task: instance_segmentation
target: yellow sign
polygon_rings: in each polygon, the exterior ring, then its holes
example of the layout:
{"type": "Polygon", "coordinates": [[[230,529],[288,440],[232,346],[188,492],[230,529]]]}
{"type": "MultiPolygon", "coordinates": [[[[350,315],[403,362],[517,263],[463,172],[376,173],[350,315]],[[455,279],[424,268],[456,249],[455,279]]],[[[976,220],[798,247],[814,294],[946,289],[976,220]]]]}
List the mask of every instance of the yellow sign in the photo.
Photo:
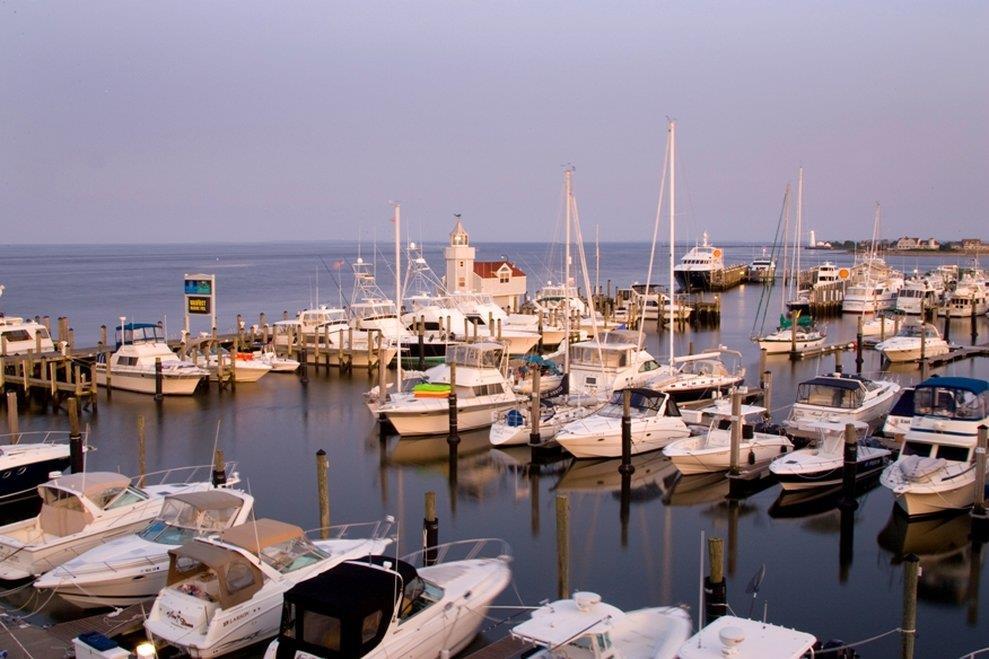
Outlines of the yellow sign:
{"type": "Polygon", "coordinates": [[[716,258],[721,258],[722,254],[722,250],[719,248],[715,248],[712,253],[715,259],[716,258]]]}
{"type": "Polygon", "coordinates": [[[840,280],[847,280],[850,275],[849,269],[845,268],[841,268],[838,272],[838,276],[840,280]]]}
{"type": "Polygon", "coordinates": [[[187,311],[191,314],[200,314],[209,315],[211,312],[211,298],[207,296],[187,296],[187,311]]]}

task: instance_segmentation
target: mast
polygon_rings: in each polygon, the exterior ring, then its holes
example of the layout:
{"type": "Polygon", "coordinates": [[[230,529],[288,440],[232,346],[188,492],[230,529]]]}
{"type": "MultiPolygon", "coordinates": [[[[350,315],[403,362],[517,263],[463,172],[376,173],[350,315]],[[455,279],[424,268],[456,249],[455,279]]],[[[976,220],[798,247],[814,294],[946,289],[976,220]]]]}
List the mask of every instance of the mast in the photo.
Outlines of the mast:
{"type": "MultiPolygon", "coordinates": [[[[394,269],[395,279],[395,294],[396,314],[401,327],[402,305],[401,262],[400,213],[400,203],[393,203],[394,245],[395,265],[394,269]]],[[[396,392],[401,392],[402,388],[402,341],[399,337],[398,346],[396,381],[396,392]]]]}
{"type": "Polygon", "coordinates": [[[594,294],[599,293],[600,283],[600,256],[599,233],[599,224],[595,226],[595,281],[594,294]]]}
{"type": "Polygon", "coordinates": [[[669,321],[667,328],[669,340],[669,352],[670,368],[674,366],[674,250],[675,228],[675,135],[676,122],[672,118],[669,122],[670,176],[670,201],[669,216],[670,220],[669,243],[669,277],[668,281],[669,287],[670,306],[669,321]]]}
{"type": "Polygon", "coordinates": [[[572,335],[570,318],[572,313],[569,294],[571,255],[571,232],[573,199],[572,190],[572,166],[567,166],[564,171],[565,195],[565,242],[563,299],[565,304],[564,327],[567,340],[567,346],[564,356],[564,373],[570,373],[570,352],[572,335]]]}
{"type": "Polygon", "coordinates": [[[802,232],[802,210],[803,188],[803,169],[801,166],[798,171],[797,210],[797,218],[796,231],[794,239],[795,262],[796,276],[794,287],[794,292],[799,293],[799,278],[801,270],[802,232]]]}
{"type": "Polygon", "coordinates": [[[790,296],[790,288],[792,280],[789,245],[788,246],[790,215],[790,185],[788,182],[785,190],[783,211],[784,223],[782,244],[783,246],[783,267],[784,285],[781,291],[781,314],[785,314],[787,298],[790,296]]]}

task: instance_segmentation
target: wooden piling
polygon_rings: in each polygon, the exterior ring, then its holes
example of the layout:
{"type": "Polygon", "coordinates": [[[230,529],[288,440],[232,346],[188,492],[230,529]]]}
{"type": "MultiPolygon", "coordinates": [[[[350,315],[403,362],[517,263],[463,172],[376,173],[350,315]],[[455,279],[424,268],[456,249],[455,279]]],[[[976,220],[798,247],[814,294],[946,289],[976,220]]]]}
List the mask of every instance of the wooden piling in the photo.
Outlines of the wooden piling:
{"type": "Polygon", "coordinates": [[[226,484],[227,480],[225,466],[224,455],[223,450],[218,448],[214,452],[213,464],[211,482],[214,487],[220,487],[226,484]]]}
{"type": "Polygon", "coordinates": [[[138,486],[143,487],[145,476],[147,472],[146,453],[146,421],[144,415],[139,415],[136,420],[137,428],[138,462],[138,486]]]}
{"type": "Polygon", "coordinates": [[[631,389],[627,388],[623,390],[623,409],[621,423],[621,461],[618,470],[620,474],[624,476],[631,475],[634,471],[634,467],[631,463],[631,444],[632,440],[631,425],[631,389]]]}
{"type": "Polygon", "coordinates": [[[10,444],[17,444],[20,440],[18,410],[18,397],[16,391],[9,391],[6,397],[6,404],[8,432],[10,433],[10,444]]]}
{"type": "Polygon", "coordinates": [[[330,515],[330,503],[328,485],[328,456],[324,449],[319,449],[316,453],[317,477],[317,483],[319,503],[320,529],[320,537],[325,540],[329,538],[330,515]]]}
{"type": "Polygon", "coordinates": [[[739,464],[739,457],[742,432],[741,406],[742,394],[736,391],[731,393],[731,412],[730,449],[730,464],[729,475],[736,476],[740,473],[739,464]]]}
{"type": "Polygon", "coordinates": [[[163,369],[161,357],[155,357],[155,390],[154,397],[156,401],[161,401],[163,398],[163,369]]]}
{"type": "Polygon", "coordinates": [[[858,506],[855,497],[855,488],[857,473],[857,463],[858,439],[855,425],[851,423],[846,423],[844,431],[843,463],[842,480],[842,497],[840,505],[848,509],[854,509],[858,506]]]}
{"type": "Polygon", "coordinates": [[[917,591],[919,572],[919,558],[914,554],[909,554],[904,561],[904,579],[903,606],[901,626],[901,659],[913,659],[915,650],[917,607],[917,591]]]}
{"type": "Polygon", "coordinates": [[[856,365],[856,374],[861,375],[863,362],[863,318],[860,313],[857,318],[856,345],[856,357],[855,361],[856,365]]]}
{"type": "Polygon", "coordinates": [[[438,544],[438,521],[436,503],[436,492],[431,490],[425,493],[424,502],[425,513],[423,523],[423,535],[424,565],[429,566],[435,564],[437,557],[437,551],[435,548],[438,544]]]}
{"type": "Polygon", "coordinates": [[[724,577],[724,542],[722,538],[716,537],[710,537],[707,544],[708,558],[711,573],[705,578],[703,591],[704,597],[704,606],[705,624],[709,624],[727,613],[727,589],[724,577]]]}
{"type": "Polygon", "coordinates": [[[764,415],[767,420],[771,420],[773,410],[772,405],[773,375],[771,371],[767,370],[763,372],[763,381],[762,385],[763,393],[763,405],[766,409],[764,415]]]}
{"type": "Polygon", "coordinates": [[[985,525],[989,518],[987,514],[985,502],[986,480],[987,450],[989,446],[989,426],[983,425],[978,426],[978,438],[975,453],[975,480],[974,503],[972,515],[980,525],[985,525]]]}
{"type": "Polygon", "coordinates": [[[556,495],[556,533],[557,555],[557,593],[558,599],[568,599],[570,595],[570,588],[569,579],[570,565],[569,561],[570,551],[569,522],[569,507],[567,495],[556,495]]]}
{"type": "Polygon", "coordinates": [[[70,397],[67,404],[70,427],[69,443],[70,445],[70,464],[73,473],[82,473],[85,466],[82,436],[79,415],[78,400],[74,397],[70,397]]]}
{"type": "Polygon", "coordinates": [[[448,434],[447,441],[451,448],[451,458],[453,460],[452,451],[460,441],[458,430],[458,409],[456,389],[456,364],[451,362],[449,367],[450,379],[450,392],[448,398],[448,434]]]}
{"type": "Polygon", "coordinates": [[[532,393],[530,399],[530,445],[534,447],[541,444],[540,424],[541,420],[540,400],[541,396],[540,389],[541,370],[538,366],[534,364],[532,374],[532,393]]]}

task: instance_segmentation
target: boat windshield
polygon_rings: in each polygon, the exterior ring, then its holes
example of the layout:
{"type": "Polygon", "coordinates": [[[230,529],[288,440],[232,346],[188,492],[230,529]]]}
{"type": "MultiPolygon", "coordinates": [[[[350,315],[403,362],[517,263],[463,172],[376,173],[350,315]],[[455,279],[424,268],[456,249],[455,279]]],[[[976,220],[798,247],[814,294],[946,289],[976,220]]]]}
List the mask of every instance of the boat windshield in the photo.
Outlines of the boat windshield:
{"type": "Polygon", "coordinates": [[[279,572],[285,574],[314,564],[329,557],[329,555],[304,537],[297,537],[290,540],[265,547],[261,550],[260,557],[262,561],[279,572]]]}
{"type": "Polygon", "coordinates": [[[841,387],[826,383],[813,382],[799,384],[798,389],[797,402],[803,404],[822,407],[828,407],[848,409],[855,409],[861,406],[865,395],[858,387],[852,388],[841,387]]]}
{"type": "Polygon", "coordinates": [[[360,320],[366,320],[385,317],[394,317],[398,315],[395,304],[389,300],[382,300],[378,301],[367,301],[351,305],[351,311],[354,317],[360,320]]]}
{"type": "MultiPolygon", "coordinates": [[[[648,396],[633,390],[630,402],[630,414],[632,419],[654,416],[659,412],[665,399],[664,395],[648,396]]],[[[599,416],[611,418],[621,418],[623,414],[623,391],[613,393],[611,401],[598,412],[599,416]]]]}
{"type": "Polygon", "coordinates": [[[630,351],[626,349],[619,349],[609,348],[602,345],[600,349],[596,346],[574,346],[571,351],[571,362],[572,366],[595,368],[620,368],[629,364],[628,356],[630,351]]]}
{"type": "Polygon", "coordinates": [[[945,386],[934,386],[932,387],[918,387],[914,393],[914,414],[921,416],[933,416],[970,421],[983,419],[989,416],[989,392],[976,393],[965,389],[945,386]]]}
{"type": "Polygon", "coordinates": [[[230,527],[241,507],[240,499],[231,497],[230,506],[206,509],[189,502],[174,498],[167,498],[158,517],[143,530],[137,534],[146,541],[170,545],[179,545],[201,535],[213,532],[218,532],[230,527]]]}
{"type": "Polygon", "coordinates": [[[448,347],[446,353],[446,363],[475,368],[493,368],[497,369],[501,367],[503,352],[502,348],[496,345],[463,344],[448,347]]]}
{"type": "Polygon", "coordinates": [[[922,329],[920,325],[906,325],[901,328],[900,336],[920,338],[922,334],[926,335],[926,338],[940,338],[936,328],[926,324],[922,329]]]}

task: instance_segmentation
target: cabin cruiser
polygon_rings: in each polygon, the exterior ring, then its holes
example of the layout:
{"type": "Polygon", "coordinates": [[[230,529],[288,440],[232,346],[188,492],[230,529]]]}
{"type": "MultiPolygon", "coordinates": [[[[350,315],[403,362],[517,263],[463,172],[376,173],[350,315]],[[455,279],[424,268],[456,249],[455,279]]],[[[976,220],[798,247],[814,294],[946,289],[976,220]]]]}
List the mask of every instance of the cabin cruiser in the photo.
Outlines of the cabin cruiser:
{"type": "Polygon", "coordinates": [[[543,605],[532,611],[530,619],[511,629],[511,637],[537,647],[535,651],[526,653],[526,657],[542,659],[580,657],[611,657],[672,659],[691,634],[692,624],[689,614],[682,607],[652,607],[625,612],[614,606],[604,603],[599,594],[588,592],[575,592],[572,598],[559,600],[543,605]]]}
{"type": "Polygon", "coordinates": [[[894,382],[887,380],[873,380],[853,375],[835,373],[830,375],[819,376],[798,384],[796,400],[784,425],[787,433],[792,437],[811,440],[817,438],[820,429],[815,424],[820,421],[831,421],[844,424],[859,421],[867,423],[871,433],[881,425],[883,419],[894,403],[901,387],[894,382]]]}
{"type": "MultiPolygon", "coordinates": [[[[348,657],[430,659],[455,656],[472,641],[486,618],[489,606],[511,581],[510,556],[506,553],[494,558],[472,558],[464,560],[449,560],[417,568],[406,559],[375,555],[349,560],[295,585],[285,593],[280,632],[264,653],[265,659],[325,659],[348,657]]],[[[447,544],[427,551],[445,555],[447,544]]]]}
{"type": "Polygon", "coordinates": [[[107,387],[107,374],[109,370],[111,386],[116,389],[151,394],[156,393],[157,361],[161,362],[161,381],[162,395],[190,395],[194,392],[202,380],[209,376],[209,371],[179,357],[171,350],[161,333],[161,329],[157,324],[139,323],[125,323],[116,330],[116,351],[110,355],[98,354],[94,369],[94,377],[98,385],[107,387]]]}
{"type": "Polygon", "coordinates": [[[13,497],[18,497],[34,489],[40,484],[50,480],[52,472],[62,472],[70,467],[69,431],[28,431],[0,435],[0,503],[13,497]]]}
{"type": "Polygon", "coordinates": [[[776,264],[773,258],[766,254],[765,247],[761,256],[753,259],[749,265],[747,278],[749,282],[761,283],[772,282],[775,278],[776,268],[776,264]]]}
{"type": "MultiPolygon", "coordinates": [[[[688,436],[690,432],[680,415],[677,405],[669,395],[651,389],[637,388],[631,390],[631,451],[633,455],[663,448],[674,440],[688,436]]],[[[556,442],[576,458],[613,458],[622,456],[622,441],[623,391],[615,391],[610,402],[589,416],[566,424],[556,434],[556,442]]]]}
{"type": "MultiPolygon", "coordinates": [[[[818,428],[820,436],[808,446],[776,459],[769,466],[770,472],[775,475],[784,490],[805,490],[835,486],[842,483],[844,458],[845,423],[829,421],[819,421],[812,424],[818,428]]],[[[858,444],[857,448],[856,479],[866,478],[879,472],[889,463],[891,450],[864,443],[861,438],[868,429],[868,425],[863,422],[855,422],[858,444]]]]}
{"type": "Polygon", "coordinates": [[[677,402],[692,401],[725,393],[744,381],[745,373],[741,353],[719,346],[718,348],[701,353],[672,358],[675,370],[670,376],[666,370],[655,370],[645,386],[670,395],[677,402]]]}
{"type": "Polygon", "coordinates": [[[835,286],[846,279],[851,271],[847,268],[839,268],[831,262],[825,262],[813,269],[811,282],[809,288],[798,288],[795,297],[787,302],[787,310],[794,311],[809,312],[815,291],[835,286]]]}
{"type": "MultiPolygon", "coordinates": [[[[730,400],[722,399],[715,404],[710,425],[700,434],[677,440],[666,446],[663,451],[682,474],[687,475],[725,471],[731,467],[731,417],[730,400]]],[[[753,464],[765,462],[793,449],[793,444],[786,436],[756,431],[754,424],[744,421],[751,415],[765,415],[766,408],[744,405],[741,410],[741,439],[739,445],[739,463],[753,464]]]]}
{"type": "Polygon", "coordinates": [[[943,280],[932,275],[914,276],[906,280],[898,292],[895,306],[896,310],[904,314],[917,315],[921,314],[928,309],[935,309],[939,306],[944,289],[943,280]]]}
{"type": "Polygon", "coordinates": [[[494,301],[488,293],[455,293],[452,297],[459,309],[471,325],[468,329],[479,337],[485,337],[505,343],[509,355],[524,355],[535,349],[540,340],[540,335],[536,329],[521,328],[516,324],[508,322],[509,316],[494,301]]]}
{"type": "Polygon", "coordinates": [[[452,383],[457,395],[458,427],[462,430],[490,427],[502,412],[514,407],[519,400],[503,373],[505,357],[504,347],[499,343],[454,344],[446,350],[446,363],[428,369],[425,374],[427,382],[414,385],[412,392],[391,393],[385,403],[378,406],[378,413],[385,416],[401,436],[445,434],[449,427],[449,407],[448,400],[452,383]],[[451,383],[451,364],[456,366],[456,381],[451,383]]]}
{"type": "Polygon", "coordinates": [[[225,349],[217,347],[215,351],[201,359],[197,354],[194,358],[194,364],[204,363],[209,372],[209,376],[212,381],[218,381],[221,367],[226,375],[233,372],[235,383],[254,383],[272,371],[272,367],[260,359],[255,360],[251,353],[237,353],[232,356],[231,352],[225,349]]]}
{"type": "MultiPolygon", "coordinates": [[[[339,366],[338,359],[339,352],[345,349],[354,368],[366,368],[371,358],[376,359],[379,349],[383,352],[383,361],[389,364],[398,352],[397,346],[391,341],[374,332],[365,331],[351,327],[349,316],[344,309],[321,306],[300,311],[296,319],[278,321],[274,323],[273,347],[287,349],[300,344],[326,351],[333,365],[339,366]]],[[[306,357],[313,363],[318,356],[312,351],[306,357]]]]}
{"type": "Polygon", "coordinates": [[[725,270],[723,250],[710,245],[708,241],[708,234],[705,230],[702,239],[702,244],[691,249],[682,257],[680,263],[674,266],[674,276],[679,287],[683,290],[707,290],[711,288],[713,273],[725,270]]]}
{"type": "MultiPolygon", "coordinates": [[[[144,624],[146,631],[157,646],[170,645],[193,657],[213,657],[235,651],[277,634],[283,594],[294,585],[347,561],[381,553],[392,541],[386,537],[391,524],[390,519],[374,524],[371,537],[312,541],[298,527],[271,519],[258,519],[228,529],[217,535],[197,538],[169,551],[167,586],[160,591],[144,624]]],[[[349,593],[352,598],[359,589],[349,593]]]]}
{"type": "MultiPolygon", "coordinates": [[[[133,483],[130,477],[111,472],[85,472],[53,478],[37,488],[43,503],[38,516],[0,527],[0,579],[10,580],[36,576],[53,569],[83,552],[118,536],[134,533],[159,514],[167,495],[184,492],[205,491],[215,487],[209,482],[192,482],[152,485],[141,487],[133,483]]],[[[235,474],[227,483],[240,482],[235,474]]]]}
{"type": "Polygon", "coordinates": [[[614,330],[603,335],[601,339],[578,342],[569,347],[570,353],[569,387],[571,392],[594,396],[608,396],[614,391],[630,387],[644,386],[659,376],[672,376],[673,372],[668,366],[661,366],[648,351],[641,348],[637,332],[614,330]]]}
{"type": "Polygon", "coordinates": [[[54,352],[55,347],[48,330],[44,325],[34,320],[13,316],[7,316],[0,314],[0,344],[2,344],[2,355],[19,355],[31,352],[36,354],[54,352]]]}
{"type": "Polygon", "coordinates": [[[798,316],[795,331],[791,319],[781,314],[777,330],[767,335],[756,339],[760,350],[765,350],[767,354],[773,354],[788,353],[795,349],[797,353],[822,347],[827,336],[823,329],[819,329],[810,316],[798,316]]]}
{"type": "Polygon", "coordinates": [[[966,509],[974,503],[975,461],[978,427],[989,422],[989,381],[962,377],[932,377],[917,385],[913,397],[914,407],[912,420],[906,433],[898,459],[883,472],[880,482],[894,493],[898,505],[911,517],[966,509]]]}
{"type": "Polygon", "coordinates": [[[294,359],[287,357],[279,356],[275,351],[273,347],[268,346],[261,350],[257,350],[252,353],[254,359],[268,365],[273,373],[291,373],[297,371],[301,363],[294,359]]]}
{"type": "Polygon", "coordinates": [[[887,415],[882,427],[882,433],[885,437],[899,441],[909,428],[913,415],[913,399],[914,387],[903,387],[896,402],[887,415]]]}
{"type": "Polygon", "coordinates": [[[183,492],[166,496],[160,512],[147,526],[135,534],[119,537],[96,546],[43,575],[33,583],[35,587],[53,590],[66,600],[83,608],[107,606],[126,606],[141,601],[153,599],[166,584],[169,561],[168,552],[195,538],[221,533],[231,527],[245,523],[253,511],[254,497],[242,491],[227,488],[202,491],[183,492]]]}
{"type": "Polygon", "coordinates": [[[950,350],[950,346],[942,337],[939,331],[933,324],[922,322],[907,323],[902,324],[898,334],[879,343],[875,347],[889,362],[907,362],[947,354],[950,350]]]}
{"type": "MultiPolygon", "coordinates": [[[[554,439],[557,432],[568,423],[586,417],[602,407],[606,401],[595,397],[578,395],[554,398],[541,401],[539,430],[541,443],[546,446],[555,445],[554,439]]],[[[528,445],[533,427],[531,421],[531,410],[523,406],[516,409],[509,410],[491,426],[489,437],[490,443],[495,446],[528,445]]]]}
{"type": "Polygon", "coordinates": [[[841,310],[846,313],[874,313],[895,307],[897,291],[904,285],[902,275],[891,268],[880,257],[867,257],[852,268],[852,277],[846,287],[841,310]]]}
{"type": "Polygon", "coordinates": [[[989,308],[989,292],[984,275],[980,270],[963,275],[958,281],[954,290],[947,294],[945,301],[940,310],[940,315],[945,315],[949,317],[961,317],[966,318],[985,314],[989,308]]]}
{"type": "Polygon", "coordinates": [[[776,659],[803,659],[814,654],[818,642],[815,636],[808,633],[734,615],[724,615],[704,627],[681,646],[675,656],[678,659],[712,659],[720,657],[729,657],[733,659],[763,659],[769,657],[776,659]]]}

